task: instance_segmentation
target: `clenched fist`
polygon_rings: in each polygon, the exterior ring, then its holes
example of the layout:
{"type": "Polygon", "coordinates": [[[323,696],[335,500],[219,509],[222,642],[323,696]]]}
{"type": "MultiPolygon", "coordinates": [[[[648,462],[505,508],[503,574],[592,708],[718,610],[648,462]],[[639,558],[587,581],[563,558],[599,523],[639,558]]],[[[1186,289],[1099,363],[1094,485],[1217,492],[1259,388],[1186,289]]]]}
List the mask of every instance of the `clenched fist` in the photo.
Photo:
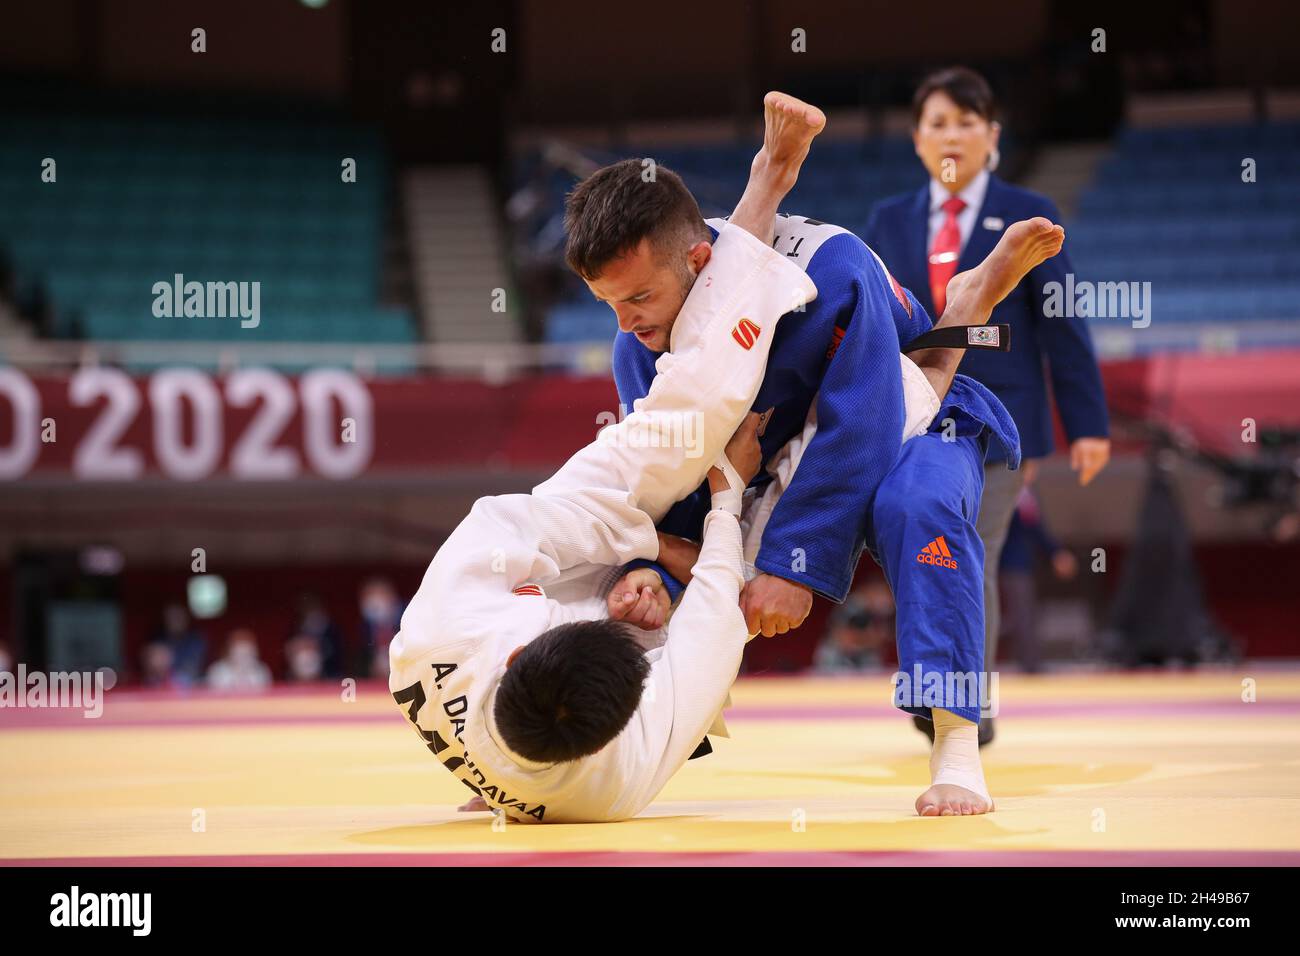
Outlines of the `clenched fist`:
{"type": "Polygon", "coordinates": [[[644,630],[653,631],[662,627],[672,602],[658,572],[651,568],[641,568],[629,572],[619,579],[607,595],[607,606],[610,619],[632,624],[644,630]]]}
{"type": "Polygon", "coordinates": [[[740,597],[740,607],[750,634],[760,633],[766,637],[783,634],[803,623],[812,608],[812,592],[806,586],[767,574],[761,574],[745,585],[740,597]]]}

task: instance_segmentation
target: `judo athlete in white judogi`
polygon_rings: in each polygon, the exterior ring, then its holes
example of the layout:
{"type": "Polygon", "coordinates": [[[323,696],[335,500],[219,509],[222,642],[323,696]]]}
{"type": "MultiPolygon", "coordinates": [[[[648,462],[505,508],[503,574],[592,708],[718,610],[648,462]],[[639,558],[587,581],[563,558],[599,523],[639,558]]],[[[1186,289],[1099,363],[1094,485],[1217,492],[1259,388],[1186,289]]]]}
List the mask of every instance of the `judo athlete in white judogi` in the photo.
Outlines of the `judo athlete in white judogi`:
{"type": "Polygon", "coordinates": [[[390,688],[436,756],[487,803],[517,820],[577,822],[621,819],[639,812],[696,748],[718,713],[736,673],[747,634],[738,601],[742,578],[739,497],[745,482],[738,479],[732,507],[710,512],[695,576],[668,625],[665,645],[646,655],[650,671],[639,706],[617,737],[592,756],[554,764],[529,759],[509,748],[494,721],[496,697],[513,651],[558,626],[605,619],[607,607],[599,585],[611,585],[626,562],[659,555],[655,524],[673,503],[699,486],[748,411],[761,382],[773,327],[797,293],[811,301],[816,289],[803,273],[761,241],[733,224],[722,232],[709,265],[687,300],[673,344],[649,393],[625,420],[611,427],[530,494],[481,498],[437,553],[392,642],[390,688]],[[659,441],[685,418],[699,421],[695,445],[659,441]],[[740,347],[730,332],[743,318],[760,330],[751,348],[740,347]]]}
{"type": "MultiPolygon", "coordinates": [[[[768,94],[766,140],[745,195],[687,298],[651,389],[626,419],[610,427],[531,493],[481,498],[435,556],[392,644],[390,689],[422,738],[444,766],[493,807],[518,821],[615,821],[638,813],[691,754],[719,713],[736,672],[747,633],[737,602],[742,581],[739,497],[746,480],[719,458],[756,398],[777,319],[817,294],[806,274],[770,247],[772,220],[825,116],[789,97],[768,94]],[[716,462],[731,480],[708,519],[694,579],[672,617],[663,646],[646,654],[628,626],[608,621],[602,591],[629,561],[659,554],[655,524],[675,502],[698,487],[716,462]],[[506,742],[514,725],[498,727],[502,694],[520,698],[550,693],[548,665],[586,655],[595,660],[607,653],[608,687],[584,674],[581,686],[549,716],[542,759],[526,756],[506,742]],[[569,743],[586,750],[591,719],[614,727],[592,751],[554,760],[569,743]],[[530,673],[527,687],[510,686],[506,675],[516,653],[515,667],[530,673]],[[685,434],[688,421],[693,441],[664,442],[663,435],[685,434]]],[[[516,729],[516,747],[528,736],[516,729]]]]}
{"type": "MultiPolygon", "coordinates": [[[[817,296],[808,275],[770,247],[776,205],[787,190],[825,116],[792,98],[768,94],[766,144],[756,159],[750,186],[682,306],[652,386],[625,420],[609,427],[531,494],[481,498],[437,553],[391,647],[390,690],[432,753],[493,810],[522,822],[588,822],[624,819],[640,812],[696,749],[719,716],[749,635],[737,603],[743,582],[741,493],[758,466],[753,419],[731,447],[747,474],[738,472],[722,453],[750,410],[764,373],[775,325],[782,315],[817,296]],[[607,618],[606,592],[627,562],[660,555],[655,522],[707,477],[715,493],[691,582],[666,627],[648,637],[607,618]]],[[[938,408],[938,398],[910,360],[900,356],[914,398],[904,430],[921,434],[938,408]]]]}

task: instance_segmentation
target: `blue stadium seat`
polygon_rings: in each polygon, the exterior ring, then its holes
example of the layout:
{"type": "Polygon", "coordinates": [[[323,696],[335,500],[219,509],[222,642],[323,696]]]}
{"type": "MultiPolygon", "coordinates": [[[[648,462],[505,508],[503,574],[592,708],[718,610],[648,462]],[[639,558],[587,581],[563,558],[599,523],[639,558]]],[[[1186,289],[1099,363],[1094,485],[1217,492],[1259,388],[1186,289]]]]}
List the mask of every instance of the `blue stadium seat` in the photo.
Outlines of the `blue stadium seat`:
{"type": "MultiPolygon", "coordinates": [[[[1068,242],[1078,278],[1096,281],[1148,281],[1152,283],[1152,323],[1224,323],[1300,319],[1300,218],[1293,213],[1300,198],[1300,184],[1291,173],[1295,148],[1300,147],[1300,123],[1123,130],[1117,138],[1115,153],[1100,167],[1096,178],[1081,198],[1079,214],[1069,225],[1068,242]],[[1255,182],[1243,181],[1243,159],[1255,159],[1255,182]]],[[[1094,319],[1095,328],[1116,320],[1094,319]]]]}
{"type": "MultiPolygon", "coordinates": [[[[820,141],[805,165],[801,179],[784,204],[782,209],[836,223],[861,233],[873,204],[881,198],[922,185],[926,176],[915,159],[910,141],[902,137],[867,141],[820,141]]],[[[757,142],[737,142],[717,145],[647,149],[639,151],[683,175],[707,217],[727,214],[743,191],[757,142]]],[[[591,301],[588,292],[575,282],[570,294],[548,311],[545,338],[550,343],[610,342],[615,327],[609,307],[591,301]]],[[[565,193],[574,186],[574,177],[553,170],[540,180],[549,216],[541,217],[538,234],[554,237],[565,193]]],[[[539,183],[540,157],[534,153],[522,155],[515,166],[517,184],[539,183]]],[[[596,156],[597,161],[610,162],[631,154],[631,149],[619,155],[596,156]]]]}

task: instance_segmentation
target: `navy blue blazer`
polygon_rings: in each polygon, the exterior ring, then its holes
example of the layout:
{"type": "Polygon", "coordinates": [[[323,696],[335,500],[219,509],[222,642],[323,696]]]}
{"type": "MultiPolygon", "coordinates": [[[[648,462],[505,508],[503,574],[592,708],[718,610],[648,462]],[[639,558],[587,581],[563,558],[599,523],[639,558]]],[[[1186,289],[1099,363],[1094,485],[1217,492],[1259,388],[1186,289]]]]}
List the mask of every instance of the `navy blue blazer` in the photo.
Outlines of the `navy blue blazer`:
{"type": "MultiPolygon", "coordinates": [[[[1050,374],[1053,393],[1068,439],[1108,436],[1108,415],[1094,349],[1086,321],[1081,318],[1046,318],[1043,313],[1044,285],[1054,281],[1064,284],[1066,274],[1071,271],[1068,237],[1062,252],[1034,269],[994,310],[990,321],[1011,325],[1012,352],[972,350],[965,355],[958,370],[984,384],[1004,403],[1019,429],[1024,457],[1043,457],[1053,450],[1053,426],[1045,376],[1050,374]]],[[[935,312],[929,283],[927,237],[930,191],[929,182],[920,190],[883,200],[874,206],[863,238],[880,256],[896,279],[911,291],[933,318],[935,312]]],[[[990,254],[1007,225],[1039,215],[1060,223],[1060,213],[1049,198],[1007,183],[990,174],[986,195],[958,264],[958,272],[974,268],[990,254]]],[[[999,460],[1002,451],[991,442],[988,460],[999,460]]]]}

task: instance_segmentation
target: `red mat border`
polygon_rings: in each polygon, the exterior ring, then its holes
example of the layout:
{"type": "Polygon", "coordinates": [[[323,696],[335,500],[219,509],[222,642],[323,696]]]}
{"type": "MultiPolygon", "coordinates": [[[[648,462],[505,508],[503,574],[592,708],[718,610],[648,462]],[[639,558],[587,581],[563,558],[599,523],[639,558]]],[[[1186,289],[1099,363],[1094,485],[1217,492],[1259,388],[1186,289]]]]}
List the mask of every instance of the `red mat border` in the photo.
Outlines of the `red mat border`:
{"type": "Polygon", "coordinates": [[[487,866],[604,867],[759,866],[768,867],[958,866],[999,867],[1293,867],[1300,866],[1300,851],[1182,850],[1130,850],[880,851],[622,852],[618,851],[489,853],[358,853],[174,856],[74,857],[0,859],[0,867],[342,867],[483,867],[487,866]]]}

